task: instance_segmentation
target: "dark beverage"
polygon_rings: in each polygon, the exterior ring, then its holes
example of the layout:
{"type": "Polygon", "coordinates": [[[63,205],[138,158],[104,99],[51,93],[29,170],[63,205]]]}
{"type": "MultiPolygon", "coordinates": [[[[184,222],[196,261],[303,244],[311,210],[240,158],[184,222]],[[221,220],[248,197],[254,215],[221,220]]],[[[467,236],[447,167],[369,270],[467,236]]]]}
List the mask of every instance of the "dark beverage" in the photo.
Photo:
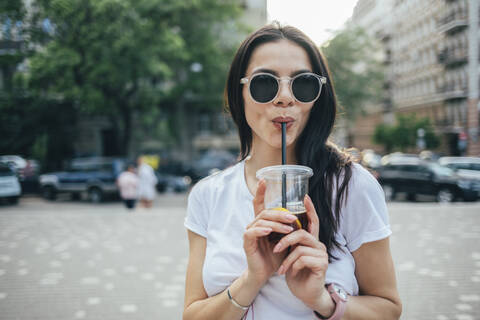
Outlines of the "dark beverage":
{"type": "Polygon", "coordinates": [[[291,225],[294,229],[295,230],[302,228],[308,232],[308,217],[305,209],[301,211],[293,212],[289,212],[297,217],[297,221],[293,222],[291,225]]]}
{"type": "MultiPolygon", "coordinates": [[[[308,219],[306,211],[304,208],[294,208],[298,210],[292,211],[288,211],[288,213],[295,215],[298,219],[292,223],[288,224],[294,229],[292,232],[297,230],[301,228],[302,229],[306,230],[308,233],[308,219]]],[[[278,242],[282,237],[286,235],[281,233],[275,232],[271,232],[268,236],[269,241],[274,242],[278,242]]],[[[287,211],[279,211],[279,214],[282,214],[287,211]]]]}

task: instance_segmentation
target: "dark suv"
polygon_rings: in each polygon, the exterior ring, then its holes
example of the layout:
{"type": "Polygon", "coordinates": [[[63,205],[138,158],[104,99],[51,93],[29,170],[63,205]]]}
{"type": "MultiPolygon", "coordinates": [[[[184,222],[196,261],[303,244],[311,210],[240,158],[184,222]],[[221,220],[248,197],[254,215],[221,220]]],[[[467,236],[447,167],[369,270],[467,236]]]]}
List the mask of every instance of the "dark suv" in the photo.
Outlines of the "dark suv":
{"type": "Polygon", "coordinates": [[[395,162],[384,165],[379,171],[378,181],[382,185],[387,200],[395,198],[396,194],[402,192],[407,194],[407,199],[411,200],[415,200],[417,194],[430,195],[435,196],[438,202],[451,202],[460,199],[467,201],[476,201],[480,193],[480,181],[461,178],[451,169],[435,163],[412,160],[413,161],[395,162]]]}
{"type": "Polygon", "coordinates": [[[58,193],[70,193],[73,198],[81,198],[81,193],[86,193],[90,201],[96,203],[101,202],[107,196],[118,195],[118,190],[116,183],[116,179],[125,167],[125,162],[123,159],[107,158],[78,158],[72,160],[66,171],[49,173],[41,175],[39,179],[40,186],[43,197],[50,200],[55,200],[58,193]]]}

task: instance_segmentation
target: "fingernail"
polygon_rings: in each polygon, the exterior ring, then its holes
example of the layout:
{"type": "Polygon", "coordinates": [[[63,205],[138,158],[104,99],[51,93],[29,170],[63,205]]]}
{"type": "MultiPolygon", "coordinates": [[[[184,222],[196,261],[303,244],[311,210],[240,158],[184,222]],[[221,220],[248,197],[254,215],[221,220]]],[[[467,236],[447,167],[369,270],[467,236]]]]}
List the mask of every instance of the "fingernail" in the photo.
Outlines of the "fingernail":
{"type": "Polygon", "coordinates": [[[276,253],[280,252],[280,251],[282,247],[281,243],[279,243],[274,247],[273,252],[276,253]]]}
{"type": "Polygon", "coordinates": [[[286,232],[290,232],[294,230],[293,229],[291,226],[283,226],[283,230],[286,232]]]}
{"type": "Polygon", "coordinates": [[[283,274],[285,270],[283,269],[285,269],[283,265],[281,265],[277,272],[279,275],[283,274]]]}

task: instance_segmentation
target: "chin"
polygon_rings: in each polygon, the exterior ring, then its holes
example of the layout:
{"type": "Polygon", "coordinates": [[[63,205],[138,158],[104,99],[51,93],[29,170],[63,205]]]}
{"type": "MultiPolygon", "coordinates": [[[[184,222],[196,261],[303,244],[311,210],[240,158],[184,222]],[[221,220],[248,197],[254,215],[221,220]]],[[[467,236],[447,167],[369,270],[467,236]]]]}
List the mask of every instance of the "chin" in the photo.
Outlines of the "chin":
{"type": "MultiPolygon", "coordinates": [[[[272,148],[278,149],[281,149],[282,147],[282,143],[281,138],[274,137],[267,142],[272,148]]],[[[288,136],[286,141],[287,145],[287,147],[289,147],[294,144],[295,140],[296,139],[290,139],[288,136]]]]}

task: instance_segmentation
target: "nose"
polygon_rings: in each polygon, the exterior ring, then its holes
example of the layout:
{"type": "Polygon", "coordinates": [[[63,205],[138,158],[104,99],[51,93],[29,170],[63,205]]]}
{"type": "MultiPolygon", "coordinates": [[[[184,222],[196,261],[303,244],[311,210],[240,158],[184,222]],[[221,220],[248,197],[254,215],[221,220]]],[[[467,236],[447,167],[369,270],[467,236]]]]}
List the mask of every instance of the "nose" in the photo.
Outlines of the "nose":
{"type": "Polygon", "coordinates": [[[292,106],[294,102],[294,98],[290,89],[290,81],[282,79],[279,83],[279,91],[277,96],[274,100],[274,104],[277,106],[281,107],[285,107],[292,106]]]}

